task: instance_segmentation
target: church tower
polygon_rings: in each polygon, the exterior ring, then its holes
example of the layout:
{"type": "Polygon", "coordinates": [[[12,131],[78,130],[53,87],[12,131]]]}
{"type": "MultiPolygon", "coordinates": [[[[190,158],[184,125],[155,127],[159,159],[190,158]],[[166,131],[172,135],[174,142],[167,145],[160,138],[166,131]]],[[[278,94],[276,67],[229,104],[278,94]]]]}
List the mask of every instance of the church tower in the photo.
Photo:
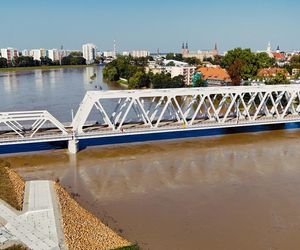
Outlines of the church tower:
{"type": "Polygon", "coordinates": [[[211,54],[214,56],[218,55],[218,49],[217,44],[216,42],[214,48],[211,52],[211,54]]]}
{"type": "Polygon", "coordinates": [[[182,43],[182,48],[181,52],[183,56],[183,57],[188,56],[189,52],[188,45],[187,41],[184,45],[184,43],[182,43]]]}
{"type": "Polygon", "coordinates": [[[278,44],[277,48],[276,53],[280,53],[280,48],[278,44]]]}

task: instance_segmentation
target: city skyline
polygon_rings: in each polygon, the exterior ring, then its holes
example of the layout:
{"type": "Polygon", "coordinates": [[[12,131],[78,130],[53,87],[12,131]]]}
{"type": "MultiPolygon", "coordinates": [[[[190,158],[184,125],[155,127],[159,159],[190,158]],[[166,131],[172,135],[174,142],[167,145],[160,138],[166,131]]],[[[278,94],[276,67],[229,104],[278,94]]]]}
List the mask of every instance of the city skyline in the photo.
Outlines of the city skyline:
{"type": "Polygon", "coordinates": [[[211,2],[189,0],[185,1],[142,1],[131,0],[124,2],[119,0],[113,2],[89,0],[83,2],[66,0],[62,3],[56,0],[47,3],[34,0],[22,2],[14,1],[2,1],[0,23],[10,23],[2,27],[2,34],[6,34],[0,38],[0,47],[15,47],[20,49],[31,48],[58,48],[62,45],[69,49],[80,50],[83,43],[92,42],[102,51],[113,49],[113,41],[116,40],[118,51],[144,49],[154,52],[159,48],[162,52],[179,51],[182,42],[188,42],[191,50],[211,50],[216,42],[221,52],[236,47],[250,48],[254,50],[264,50],[269,40],[274,50],[279,45],[284,50],[300,50],[298,43],[300,34],[296,32],[299,19],[297,12],[300,3],[294,0],[287,0],[283,8],[278,0],[243,2],[234,0],[222,1],[218,0],[211,2]],[[13,9],[15,14],[13,19],[10,10],[13,9]]]}

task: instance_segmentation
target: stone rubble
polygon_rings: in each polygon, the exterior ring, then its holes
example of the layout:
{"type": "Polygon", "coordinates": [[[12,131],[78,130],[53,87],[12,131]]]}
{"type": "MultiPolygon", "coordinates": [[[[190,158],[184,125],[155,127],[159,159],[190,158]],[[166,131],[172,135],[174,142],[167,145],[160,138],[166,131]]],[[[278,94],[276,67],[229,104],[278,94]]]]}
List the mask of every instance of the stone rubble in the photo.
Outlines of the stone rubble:
{"type": "Polygon", "coordinates": [[[6,170],[8,174],[8,176],[13,186],[13,190],[14,190],[19,208],[17,209],[21,210],[22,208],[24,196],[25,188],[25,183],[23,179],[13,170],[9,168],[5,167],[6,170]]]}
{"type": "Polygon", "coordinates": [[[63,228],[65,237],[65,241],[69,249],[84,250],[88,249],[91,250],[102,250],[115,249],[127,246],[133,245],[128,241],[122,238],[93,215],[79,205],[57,182],[55,187],[60,204],[63,222],[63,228]]]}

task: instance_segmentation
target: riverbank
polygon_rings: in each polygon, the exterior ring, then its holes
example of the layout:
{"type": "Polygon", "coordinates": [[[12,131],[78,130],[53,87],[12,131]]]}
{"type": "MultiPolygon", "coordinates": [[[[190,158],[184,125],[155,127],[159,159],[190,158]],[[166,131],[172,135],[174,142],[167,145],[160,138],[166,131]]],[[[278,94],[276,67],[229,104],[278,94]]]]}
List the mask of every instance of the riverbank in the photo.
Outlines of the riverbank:
{"type": "Polygon", "coordinates": [[[55,185],[56,192],[61,206],[61,209],[65,239],[67,245],[69,250],[76,249],[87,249],[87,245],[89,249],[99,250],[112,249],[135,249],[130,242],[124,239],[104,224],[97,218],[79,205],[57,182],[55,185]]]}
{"type": "MultiPolygon", "coordinates": [[[[69,250],[76,249],[86,249],[86,248],[98,250],[115,249],[122,249],[135,250],[139,248],[120,236],[107,226],[104,224],[97,218],[82,207],[57,183],[55,183],[54,188],[60,208],[61,217],[60,221],[62,226],[66,245],[67,245],[69,250]]],[[[0,160],[0,199],[6,202],[14,208],[15,208],[23,213],[27,210],[22,211],[24,197],[29,197],[27,192],[24,196],[25,189],[25,182],[15,171],[10,168],[10,163],[6,161],[0,160]]],[[[26,247],[13,245],[15,243],[11,241],[12,245],[10,249],[27,249],[26,247]]],[[[10,241],[6,239],[4,247],[9,245],[10,241]]],[[[25,201],[26,205],[29,201],[25,201]]],[[[26,184],[30,185],[28,181],[26,184]]]]}
{"type": "Polygon", "coordinates": [[[23,202],[25,187],[25,183],[23,179],[14,171],[10,169],[10,165],[7,161],[0,160],[0,198],[16,209],[18,210],[22,210],[23,202]]]}
{"type": "Polygon", "coordinates": [[[54,66],[42,66],[24,67],[20,67],[4,68],[0,68],[0,72],[14,72],[21,71],[38,70],[43,70],[58,69],[63,68],[61,69],[68,68],[80,68],[93,67],[98,65],[54,65],[56,66],[52,65],[54,66]]]}

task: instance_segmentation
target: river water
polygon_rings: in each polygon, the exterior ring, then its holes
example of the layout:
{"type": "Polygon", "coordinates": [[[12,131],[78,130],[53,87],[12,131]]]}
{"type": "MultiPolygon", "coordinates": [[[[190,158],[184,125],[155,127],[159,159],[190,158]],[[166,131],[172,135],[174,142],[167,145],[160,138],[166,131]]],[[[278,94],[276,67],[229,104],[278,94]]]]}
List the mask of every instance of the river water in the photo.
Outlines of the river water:
{"type": "MultiPolygon", "coordinates": [[[[9,155],[2,155],[2,159],[8,161],[26,180],[37,179],[58,179],[65,188],[85,207],[122,235],[133,242],[137,241],[141,249],[167,249],[242,250],[300,249],[300,167],[300,129],[259,132],[224,135],[185,140],[89,148],[80,152],[75,156],[69,155],[66,150],[57,150],[40,153],[9,155]]],[[[75,87],[70,90],[72,96],[80,101],[86,89],[95,88],[78,73],[86,69],[75,70],[74,77],[75,87]]],[[[1,101],[4,95],[2,91],[12,85],[10,94],[22,96],[18,88],[26,89],[21,82],[9,84],[0,79],[1,101]]],[[[13,110],[13,106],[20,107],[6,96],[4,107],[13,110]]],[[[53,101],[44,100],[48,103],[64,104],[60,94],[55,98],[53,89],[53,101]]],[[[49,83],[39,90],[33,89],[34,93],[43,93],[44,97],[48,96],[43,90],[50,91],[49,83]]],[[[72,101],[67,98],[67,108],[75,108],[77,100],[72,101]]],[[[65,82],[61,78],[65,73],[58,73],[57,81],[65,82]]],[[[100,83],[104,87],[110,88],[110,84],[100,83]]],[[[52,107],[58,116],[61,111],[52,107]]],[[[36,86],[35,82],[31,82],[27,85],[36,86]]],[[[30,96],[30,91],[26,90],[26,96],[30,96]]],[[[61,85],[57,89],[63,89],[61,85]]]]}
{"type": "Polygon", "coordinates": [[[74,113],[76,112],[86,92],[90,90],[97,90],[101,89],[106,90],[121,89],[120,85],[109,83],[105,83],[102,78],[102,67],[87,67],[85,68],[69,68],[45,70],[37,70],[13,72],[0,72],[0,112],[14,111],[47,110],[62,122],[70,122],[72,119],[71,110],[73,109],[74,113]],[[91,77],[96,73],[96,78],[91,81],[91,77]]]}

